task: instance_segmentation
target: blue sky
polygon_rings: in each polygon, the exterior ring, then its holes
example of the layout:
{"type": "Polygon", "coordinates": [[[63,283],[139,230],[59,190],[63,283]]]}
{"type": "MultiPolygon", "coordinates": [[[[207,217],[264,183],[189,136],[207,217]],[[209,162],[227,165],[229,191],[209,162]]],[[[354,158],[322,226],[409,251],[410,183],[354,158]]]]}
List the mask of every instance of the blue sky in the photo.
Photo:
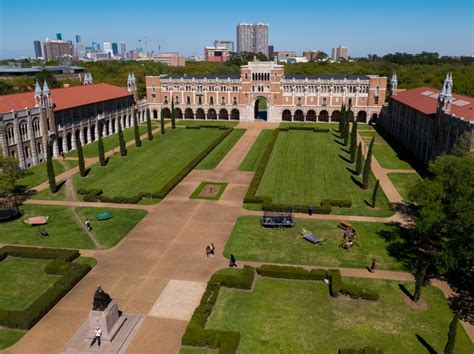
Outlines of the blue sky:
{"type": "Polygon", "coordinates": [[[185,55],[197,54],[202,55],[202,48],[213,43],[214,39],[226,39],[235,40],[237,22],[266,22],[270,24],[269,40],[276,50],[297,50],[319,49],[329,53],[331,48],[341,44],[348,47],[352,56],[365,56],[369,53],[382,54],[389,52],[404,51],[413,53],[423,51],[436,51],[443,55],[474,55],[473,0],[398,0],[392,1],[376,0],[284,0],[238,0],[194,0],[168,1],[156,0],[126,1],[122,0],[38,1],[0,0],[0,57],[34,56],[33,39],[55,38],[56,31],[62,33],[64,39],[74,40],[75,34],[80,34],[84,43],[109,41],[114,42],[125,41],[128,49],[140,46],[138,39],[147,37],[160,41],[162,51],[178,51],[185,55]]]}

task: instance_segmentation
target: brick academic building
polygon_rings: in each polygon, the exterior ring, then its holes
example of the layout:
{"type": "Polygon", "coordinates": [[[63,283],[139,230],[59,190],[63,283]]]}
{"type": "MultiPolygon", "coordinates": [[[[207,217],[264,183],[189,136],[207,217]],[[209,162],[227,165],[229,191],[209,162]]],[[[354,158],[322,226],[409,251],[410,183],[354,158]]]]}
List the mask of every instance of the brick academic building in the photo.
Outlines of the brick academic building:
{"type": "Polygon", "coordinates": [[[99,133],[98,121],[102,124],[102,137],[117,133],[119,121],[123,128],[133,126],[132,116],[134,107],[138,107],[138,122],[145,121],[146,102],[141,102],[135,106],[135,94],[136,90],[135,79],[132,73],[128,79],[128,88],[123,88],[103,83],[93,84],[91,75],[87,74],[82,86],[64,88],[50,89],[45,81],[43,88],[37,83],[34,92],[0,96],[0,123],[3,127],[0,131],[0,145],[5,156],[10,156],[18,158],[20,168],[27,168],[46,160],[45,146],[52,144],[54,156],[76,149],[76,142],[79,138],[84,145],[97,140],[99,133]]]}
{"type": "Polygon", "coordinates": [[[467,134],[467,141],[470,141],[470,147],[466,146],[470,153],[474,152],[474,104],[474,98],[452,93],[453,80],[451,74],[448,74],[444,82],[442,90],[429,87],[423,87],[402,91],[397,91],[397,80],[395,74],[391,80],[391,95],[388,108],[376,123],[394,138],[415,158],[424,164],[443,153],[448,154],[452,153],[453,148],[463,134],[467,134]]]}
{"type": "Polygon", "coordinates": [[[341,104],[351,104],[353,115],[361,122],[367,122],[371,119],[376,119],[380,113],[385,98],[387,78],[374,75],[285,75],[284,66],[272,61],[259,61],[255,59],[240,68],[240,74],[175,76],[177,75],[146,76],[147,100],[154,119],[160,117],[160,113],[166,118],[171,117],[171,104],[173,99],[176,117],[184,119],[214,119],[251,121],[257,119],[272,121],[313,121],[330,122],[339,121],[341,104]],[[261,99],[267,104],[262,104],[261,99]]]}

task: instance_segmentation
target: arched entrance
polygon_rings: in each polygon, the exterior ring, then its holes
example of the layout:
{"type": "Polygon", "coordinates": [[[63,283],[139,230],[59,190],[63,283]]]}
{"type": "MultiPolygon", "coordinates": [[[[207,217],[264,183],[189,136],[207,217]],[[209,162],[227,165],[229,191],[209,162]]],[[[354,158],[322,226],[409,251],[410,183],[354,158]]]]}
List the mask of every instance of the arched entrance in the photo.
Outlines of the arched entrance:
{"type": "Polygon", "coordinates": [[[304,115],[303,111],[298,109],[298,110],[295,111],[294,116],[294,121],[302,121],[300,122],[304,121],[304,115]]]}
{"type": "Polygon", "coordinates": [[[310,110],[307,112],[306,119],[308,121],[316,122],[317,118],[316,113],[314,110],[310,110]]]}
{"type": "Polygon", "coordinates": [[[165,118],[171,118],[171,112],[169,108],[163,108],[162,113],[162,117],[165,118]]]}
{"type": "Polygon", "coordinates": [[[186,108],[185,111],[184,115],[185,119],[194,119],[194,114],[192,109],[190,108],[186,108]]]}
{"type": "Polygon", "coordinates": [[[366,111],[359,111],[357,115],[357,121],[362,123],[366,123],[367,121],[367,115],[366,111]]]}
{"type": "Polygon", "coordinates": [[[319,115],[319,121],[326,122],[330,121],[329,120],[329,115],[327,111],[326,110],[322,110],[319,115]]]}
{"type": "Polygon", "coordinates": [[[208,111],[207,118],[212,120],[216,120],[217,119],[217,115],[215,109],[211,108],[208,111]]]}
{"type": "Polygon", "coordinates": [[[222,120],[227,120],[229,119],[228,112],[226,109],[222,108],[219,112],[219,119],[222,120]]]}
{"type": "Polygon", "coordinates": [[[239,120],[240,118],[240,113],[238,109],[232,109],[231,112],[231,120],[239,120]]]}
{"type": "Polygon", "coordinates": [[[176,108],[175,111],[175,118],[180,119],[184,118],[183,117],[183,114],[181,109],[180,108],[176,108]]]}
{"type": "Polygon", "coordinates": [[[196,119],[203,119],[201,120],[205,119],[205,112],[202,108],[198,108],[196,111],[196,119]]]}
{"type": "Polygon", "coordinates": [[[268,116],[268,102],[266,98],[264,97],[258,97],[255,102],[254,107],[254,119],[267,120],[268,116]]]}
{"type": "Polygon", "coordinates": [[[335,110],[335,112],[334,110],[331,116],[331,121],[334,122],[339,122],[341,117],[341,112],[339,110],[335,110]]]}
{"type": "Polygon", "coordinates": [[[285,121],[291,121],[292,117],[290,110],[286,109],[284,111],[283,109],[282,116],[282,120],[285,121]]]}
{"type": "Polygon", "coordinates": [[[63,153],[63,139],[62,137],[58,137],[57,141],[58,149],[58,150],[60,154],[63,153]]]}

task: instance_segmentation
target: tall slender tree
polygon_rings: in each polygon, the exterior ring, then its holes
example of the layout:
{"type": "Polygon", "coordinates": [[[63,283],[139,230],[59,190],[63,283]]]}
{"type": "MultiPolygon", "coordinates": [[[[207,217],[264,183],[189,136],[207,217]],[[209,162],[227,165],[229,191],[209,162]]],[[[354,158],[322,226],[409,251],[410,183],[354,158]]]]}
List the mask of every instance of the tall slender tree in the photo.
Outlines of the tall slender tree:
{"type": "Polygon", "coordinates": [[[102,137],[103,129],[103,125],[101,121],[99,121],[97,122],[98,126],[98,151],[100,166],[105,166],[106,164],[105,154],[103,141],[102,137]]]}
{"type": "Polygon", "coordinates": [[[379,184],[380,182],[378,178],[375,185],[372,196],[372,208],[375,208],[376,204],[377,193],[379,188],[379,184]]]}
{"type": "Polygon", "coordinates": [[[339,131],[341,135],[342,138],[343,136],[343,130],[345,126],[345,120],[344,122],[345,114],[345,104],[342,104],[341,106],[341,110],[339,120],[339,131]]]}
{"type": "Polygon", "coordinates": [[[421,290],[429,263],[422,259],[422,257],[419,257],[418,263],[415,275],[415,288],[413,298],[414,302],[418,302],[421,296],[421,290]]]}
{"type": "Polygon", "coordinates": [[[138,109],[134,108],[133,113],[133,114],[134,134],[136,147],[141,147],[141,141],[140,136],[139,127],[137,119],[137,110],[138,109]]]}
{"type": "Polygon", "coordinates": [[[359,143],[357,151],[356,164],[355,172],[356,170],[356,175],[360,175],[361,171],[362,173],[363,162],[364,164],[364,159],[362,151],[362,145],[363,144],[359,143]]]}
{"type": "Polygon", "coordinates": [[[147,129],[148,139],[149,141],[153,140],[152,127],[150,113],[149,109],[146,109],[146,115],[147,129]]]}
{"type": "Polygon", "coordinates": [[[171,106],[171,115],[172,129],[176,129],[175,112],[176,114],[174,104],[174,100],[172,97],[171,106]]]}
{"type": "Polygon", "coordinates": [[[456,312],[454,315],[449,327],[448,338],[444,351],[444,354],[453,354],[454,352],[455,342],[456,340],[457,328],[459,320],[459,312],[456,312]]]}
{"type": "Polygon", "coordinates": [[[355,120],[352,124],[350,147],[350,159],[353,164],[356,160],[357,140],[357,121],[355,120]]]}
{"type": "Polygon", "coordinates": [[[76,139],[76,147],[78,158],[78,163],[81,177],[85,177],[86,174],[84,157],[82,145],[80,138],[80,136],[77,136],[76,139]]]}
{"type": "Polygon", "coordinates": [[[127,151],[123,133],[122,129],[121,120],[120,118],[118,121],[118,136],[119,140],[120,154],[121,156],[125,156],[127,155],[127,151]]]}
{"type": "Polygon", "coordinates": [[[57,188],[53,163],[52,152],[53,149],[51,141],[48,141],[46,148],[47,157],[47,161],[46,162],[48,179],[50,190],[53,194],[57,192],[57,188]]]}
{"type": "Polygon", "coordinates": [[[160,132],[161,134],[165,134],[165,123],[163,113],[163,109],[161,109],[160,116],[160,132]]]}
{"type": "Polygon", "coordinates": [[[367,189],[369,185],[369,178],[371,170],[371,162],[373,150],[374,140],[375,142],[375,137],[371,140],[365,161],[363,172],[363,182],[362,180],[363,189],[367,189]]]}

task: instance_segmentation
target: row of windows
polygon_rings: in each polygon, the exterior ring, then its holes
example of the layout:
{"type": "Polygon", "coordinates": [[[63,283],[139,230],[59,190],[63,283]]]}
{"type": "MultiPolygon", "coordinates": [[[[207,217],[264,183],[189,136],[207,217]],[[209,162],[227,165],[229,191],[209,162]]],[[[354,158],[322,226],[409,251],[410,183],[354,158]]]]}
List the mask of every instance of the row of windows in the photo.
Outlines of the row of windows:
{"type": "MultiPolygon", "coordinates": [[[[197,102],[194,103],[196,104],[203,104],[203,96],[197,94],[196,99],[197,97],[197,102]]],[[[209,96],[211,97],[208,97],[208,104],[211,105],[215,104],[213,96],[209,96]]],[[[228,104],[226,102],[226,98],[222,95],[220,102],[221,106],[222,105],[228,104]]],[[[188,104],[193,104],[191,101],[191,96],[186,96],[186,100],[185,103],[188,104]]],[[[175,104],[179,104],[181,103],[179,97],[180,96],[175,96],[174,101],[175,104]]],[[[164,96],[164,104],[169,104],[169,101],[168,96],[164,96]]],[[[232,103],[233,105],[237,105],[237,97],[233,97],[232,103]]]]}
{"type": "Polygon", "coordinates": [[[334,85],[336,86],[324,85],[319,86],[317,85],[283,85],[283,93],[302,93],[306,92],[311,93],[318,93],[316,92],[327,93],[332,92],[337,93],[341,93],[345,92],[350,93],[357,93],[355,92],[364,93],[368,93],[369,86],[357,86],[349,85],[351,86],[334,85]]]}
{"type": "MultiPolygon", "coordinates": [[[[239,92],[239,86],[221,86],[209,85],[205,86],[201,85],[195,86],[163,86],[162,89],[165,92],[194,92],[192,91],[201,92],[239,92]]],[[[156,94],[156,90],[154,86],[152,86],[151,92],[153,96],[156,94]]]]}
{"type": "MultiPolygon", "coordinates": [[[[14,127],[12,124],[8,124],[5,129],[7,142],[8,146],[16,143],[14,127]]],[[[22,141],[28,140],[30,137],[29,132],[28,125],[26,121],[21,121],[19,125],[19,131],[21,138],[22,141]]],[[[35,137],[39,137],[41,133],[40,132],[40,126],[39,119],[35,119],[32,123],[33,131],[33,136],[35,137]]]]}

